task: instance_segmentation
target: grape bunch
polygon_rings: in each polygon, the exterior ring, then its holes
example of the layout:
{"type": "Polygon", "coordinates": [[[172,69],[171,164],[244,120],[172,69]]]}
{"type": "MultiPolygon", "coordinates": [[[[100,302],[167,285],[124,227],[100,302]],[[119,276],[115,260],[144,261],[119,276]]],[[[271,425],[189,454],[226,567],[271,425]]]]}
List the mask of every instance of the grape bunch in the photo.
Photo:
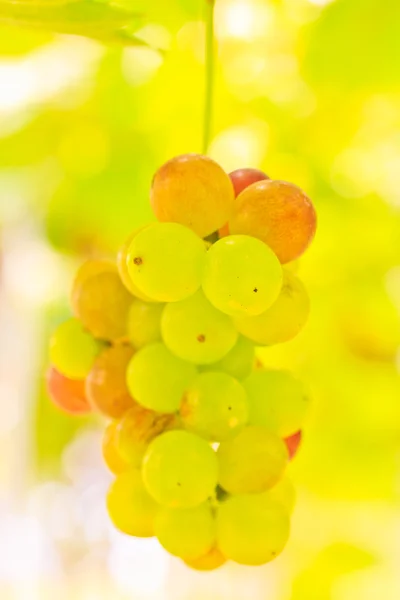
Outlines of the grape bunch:
{"type": "Polygon", "coordinates": [[[91,259],[79,269],[73,283],[71,301],[74,317],[60,325],[51,338],[48,391],[55,404],[74,415],[95,411],[107,418],[103,444],[104,461],[115,476],[107,497],[107,510],[114,525],[127,535],[142,537],[156,536],[164,548],[196,570],[213,570],[229,560],[246,565],[261,565],[274,559],[283,549],[288,539],[295,492],[285,471],[299,445],[310,400],[302,383],[289,372],[263,368],[255,357],[255,346],[269,346],[290,340],[301,330],[309,313],[307,292],[289,264],[306,250],[315,233],[316,215],[309,198],[291,183],[272,180],[256,169],[242,169],[227,175],[219,165],[205,156],[191,154],[174,158],[157,170],[151,186],[151,205],[158,220],[133,232],[121,249],[115,262],[91,259]]]}

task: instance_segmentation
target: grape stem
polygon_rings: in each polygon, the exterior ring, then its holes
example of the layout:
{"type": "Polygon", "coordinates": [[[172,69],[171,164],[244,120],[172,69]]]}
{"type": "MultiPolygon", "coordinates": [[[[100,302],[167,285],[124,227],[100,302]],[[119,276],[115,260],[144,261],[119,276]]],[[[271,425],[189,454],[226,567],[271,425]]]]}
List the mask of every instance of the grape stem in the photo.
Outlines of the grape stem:
{"type": "Polygon", "coordinates": [[[213,104],[215,72],[215,51],[214,28],[214,8],[215,0],[206,0],[206,5],[205,24],[206,28],[205,37],[205,91],[203,133],[203,147],[202,145],[203,154],[206,154],[209,146],[212,128],[213,110],[213,104]]]}

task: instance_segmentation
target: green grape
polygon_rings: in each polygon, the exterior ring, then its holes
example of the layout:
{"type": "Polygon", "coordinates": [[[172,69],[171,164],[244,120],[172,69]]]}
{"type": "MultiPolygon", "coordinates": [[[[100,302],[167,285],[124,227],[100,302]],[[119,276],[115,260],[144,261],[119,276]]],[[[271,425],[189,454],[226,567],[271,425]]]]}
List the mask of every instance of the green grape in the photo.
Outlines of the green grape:
{"type": "Polygon", "coordinates": [[[155,343],[141,349],[133,356],[126,373],[128,387],[133,397],[144,407],[161,413],[173,413],[178,411],[183,393],[197,373],[196,367],[175,356],[161,343],[155,343]]]}
{"type": "Polygon", "coordinates": [[[286,474],[285,474],[279,482],[272,488],[264,493],[266,498],[268,498],[282,505],[286,511],[290,514],[293,512],[295,504],[296,498],[296,492],[292,482],[286,474]]]}
{"type": "Polygon", "coordinates": [[[84,330],[80,322],[76,318],[71,318],[59,326],[54,332],[50,340],[50,347],[49,351],[51,364],[63,375],[71,379],[84,379],[90,370],[101,348],[101,344],[94,339],[91,335],[84,330]]]}
{"type": "Polygon", "coordinates": [[[210,551],[215,542],[215,521],[210,507],[208,503],[204,503],[196,507],[179,509],[175,508],[162,508],[158,514],[155,521],[155,533],[162,546],[171,554],[178,557],[189,560],[197,559],[210,551]]]}
{"type": "Polygon", "coordinates": [[[154,223],[143,229],[133,238],[127,254],[127,262],[129,275],[134,285],[146,295],[155,300],[162,302],[173,302],[181,300],[193,294],[200,288],[206,253],[206,248],[203,241],[189,229],[177,223],[154,223]]]}
{"type": "Polygon", "coordinates": [[[218,464],[216,455],[211,447],[206,441],[191,433],[184,431],[171,431],[162,434],[153,440],[148,447],[142,463],[143,480],[148,491],[159,503],[172,508],[188,508],[198,505],[207,500],[214,493],[218,477],[218,464]]]}
{"type": "Polygon", "coordinates": [[[239,316],[258,315],[270,307],[277,298],[282,286],[282,268],[276,256],[264,242],[246,235],[236,235],[225,237],[216,242],[208,251],[205,266],[202,284],[204,293],[210,302],[221,311],[232,316],[239,316]]]}
{"type": "Polygon", "coordinates": [[[222,371],[240,380],[250,375],[253,367],[255,355],[254,345],[250,340],[243,336],[239,336],[236,343],[230,351],[219,361],[210,365],[204,365],[200,367],[200,371],[222,371]]]}
{"type": "Polygon", "coordinates": [[[223,489],[232,494],[251,493],[260,493],[274,486],[283,475],[288,462],[288,452],[285,444],[277,435],[260,426],[247,426],[239,432],[235,438],[221,443],[217,452],[219,467],[219,483],[223,489]]]}
{"type": "Polygon", "coordinates": [[[115,419],[121,418],[135,403],[129,392],[126,383],[126,370],[134,352],[130,346],[122,344],[107,348],[99,355],[87,377],[86,382],[86,392],[89,400],[93,407],[106,416],[115,419]]]}
{"type": "Polygon", "coordinates": [[[245,390],[239,382],[228,374],[221,372],[207,372],[197,376],[186,390],[183,397],[180,411],[183,424],[188,429],[209,440],[216,441],[223,441],[232,437],[246,424],[248,417],[247,400],[245,390]]]}
{"type": "Polygon", "coordinates": [[[198,558],[190,560],[184,560],[185,564],[191,568],[198,571],[211,571],[216,569],[226,563],[226,559],[218,548],[214,547],[206,554],[198,558]]]}
{"type": "Polygon", "coordinates": [[[161,332],[160,328],[161,316],[164,306],[163,304],[155,303],[151,304],[138,299],[134,299],[131,305],[128,317],[128,337],[133,346],[138,349],[148,344],[161,340],[161,332]]]}
{"type": "Polygon", "coordinates": [[[128,464],[139,468],[145,452],[150,442],[156,437],[163,432],[180,426],[179,418],[173,414],[160,414],[137,405],[126,412],[118,424],[116,438],[116,446],[119,453],[128,464]]]}
{"type": "Polygon", "coordinates": [[[107,497],[107,507],[108,513],[115,527],[124,533],[132,536],[141,537],[150,537],[154,536],[154,521],[158,511],[159,507],[155,501],[147,492],[143,484],[140,472],[137,470],[131,470],[117,476],[110,488],[107,497]]]}
{"type": "Polygon", "coordinates": [[[205,156],[194,154],[187,154],[173,158],[165,163],[156,173],[152,182],[151,197],[151,204],[158,221],[181,223],[192,229],[201,237],[205,237],[213,233],[225,224],[232,214],[234,203],[234,192],[232,183],[229,177],[216,162],[205,156]]]}
{"type": "Polygon", "coordinates": [[[217,543],[223,555],[239,564],[257,566],[271,561],[282,552],[288,540],[290,528],[290,522],[288,514],[280,504],[267,498],[265,494],[233,495],[219,506],[217,516],[217,543]]]}
{"type": "Polygon", "coordinates": [[[102,452],[105,463],[111,472],[116,475],[124,472],[130,470],[130,466],[122,457],[117,447],[117,430],[118,422],[113,420],[105,429],[102,444],[102,452]]]}
{"type": "Polygon", "coordinates": [[[252,373],[243,383],[248,395],[249,409],[249,423],[266,427],[281,437],[285,438],[290,436],[302,428],[309,408],[310,401],[303,384],[287,371],[283,371],[260,369],[252,373]]]}
{"type": "Polygon", "coordinates": [[[135,286],[130,277],[128,269],[128,264],[127,259],[129,248],[134,238],[144,227],[141,227],[132,232],[123,245],[119,250],[117,257],[117,268],[122,282],[127,289],[131,294],[137,298],[146,302],[152,302],[154,301],[141,292],[137,286],[135,286]]]}
{"type": "Polygon", "coordinates": [[[94,337],[107,340],[116,340],[126,335],[128,314],[132,298],[121,282],[117,269],[114,264],[104,261],[88,261],[79,270],[74,281],[71,298],[72,305],[75,316],[80,319],[84,327],[90,331],[94,337]]]}
{"type": "Polygon", "coordinates": [[[308,295],[304,286],[297,276],[284,269],[284,277],[281,291],[276,301],[264,312],[256,316],[241,317],[233,319],[239,332],[249,338],[258,345],[271,345],[286,342],[294,338],[301,330],[304,326],[308,318],[310,308],[308,295]]]}
{"type": "Polygon", "coordinates": [[[161,331],[164,342],[170,351],[184,360],[198,364],[210,364],[222,359],[235,345],[237,338],[237,332],[230,317],[221,313],[207,300],[202,291],[198,291],[195,295],[182,301],[167,305],[164,309],[161,321],[161,331]]]}

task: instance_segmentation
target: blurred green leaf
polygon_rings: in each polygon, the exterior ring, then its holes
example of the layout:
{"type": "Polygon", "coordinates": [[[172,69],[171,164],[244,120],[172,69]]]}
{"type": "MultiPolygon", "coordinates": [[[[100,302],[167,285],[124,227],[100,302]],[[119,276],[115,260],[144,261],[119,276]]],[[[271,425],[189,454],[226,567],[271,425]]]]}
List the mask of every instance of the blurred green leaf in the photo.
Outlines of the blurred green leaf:
{"type": "Polygon", "coordinates": [[[80,35],[104,42],[119,43],[129,45],[144,45],[143,41],[136,39],[135,32],[142,23],[142,14],[136,10],[134,6],[123,5],[112,2],[104,2],[97,0],[39,0],[35,1],[19,0],[15,1],[7,0],[0,0],[0,22],[6,23],[20,27],[38,28],[61,33],[80,35]]]}

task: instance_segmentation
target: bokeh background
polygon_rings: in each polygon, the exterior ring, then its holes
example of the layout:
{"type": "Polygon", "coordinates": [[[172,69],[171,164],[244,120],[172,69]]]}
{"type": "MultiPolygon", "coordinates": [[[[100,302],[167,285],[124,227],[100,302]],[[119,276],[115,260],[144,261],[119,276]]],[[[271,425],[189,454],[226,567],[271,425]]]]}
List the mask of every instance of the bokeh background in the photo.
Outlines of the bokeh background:
{"type": "MultiPolygon", "coordinates": [[[[0,24],[0,596],[2,600],[312,600],[398,600],[400,596],[400,384],[397,356],[400,343],[400,88],[399,2],[374,0],[216,0],[215,33],[218,46],[214,124],[209,153],[228,170],[244,166],[262,167],[270,176],[298,183],[312,198],[319,214],[319,229],[314,244],[302,260],[299,273],[312,295],[312,316],[303,333],[291,343],[259,352],[266,365],[288,367],[308,382],[315,406],[306,427],[302,451],[290,470],[299,494],[290,544],[280,558],[264,568],[245,568],[229,564],[211,574],[194,573],[167,555],[154,540],[135,540],[116,533],[107,521],[103,500],[110,479],[100,456],[100,422],[69,418],[58,412],[47,400],[43,384],[48,332],[69,314],[68,292],[74,270],[84,256],[113,255],[129,231],[153,218],[147,201],[152,174],[161,163],[175,154],[201,150],[204,85],[204,0],[141,1],[122,0],[132,8],[142,4],[144,16],[135,23],[136,45],[105,45],[96,39],[0,24]]],[[[0,19],[8,4],[1,1],[0,19]]]]}

